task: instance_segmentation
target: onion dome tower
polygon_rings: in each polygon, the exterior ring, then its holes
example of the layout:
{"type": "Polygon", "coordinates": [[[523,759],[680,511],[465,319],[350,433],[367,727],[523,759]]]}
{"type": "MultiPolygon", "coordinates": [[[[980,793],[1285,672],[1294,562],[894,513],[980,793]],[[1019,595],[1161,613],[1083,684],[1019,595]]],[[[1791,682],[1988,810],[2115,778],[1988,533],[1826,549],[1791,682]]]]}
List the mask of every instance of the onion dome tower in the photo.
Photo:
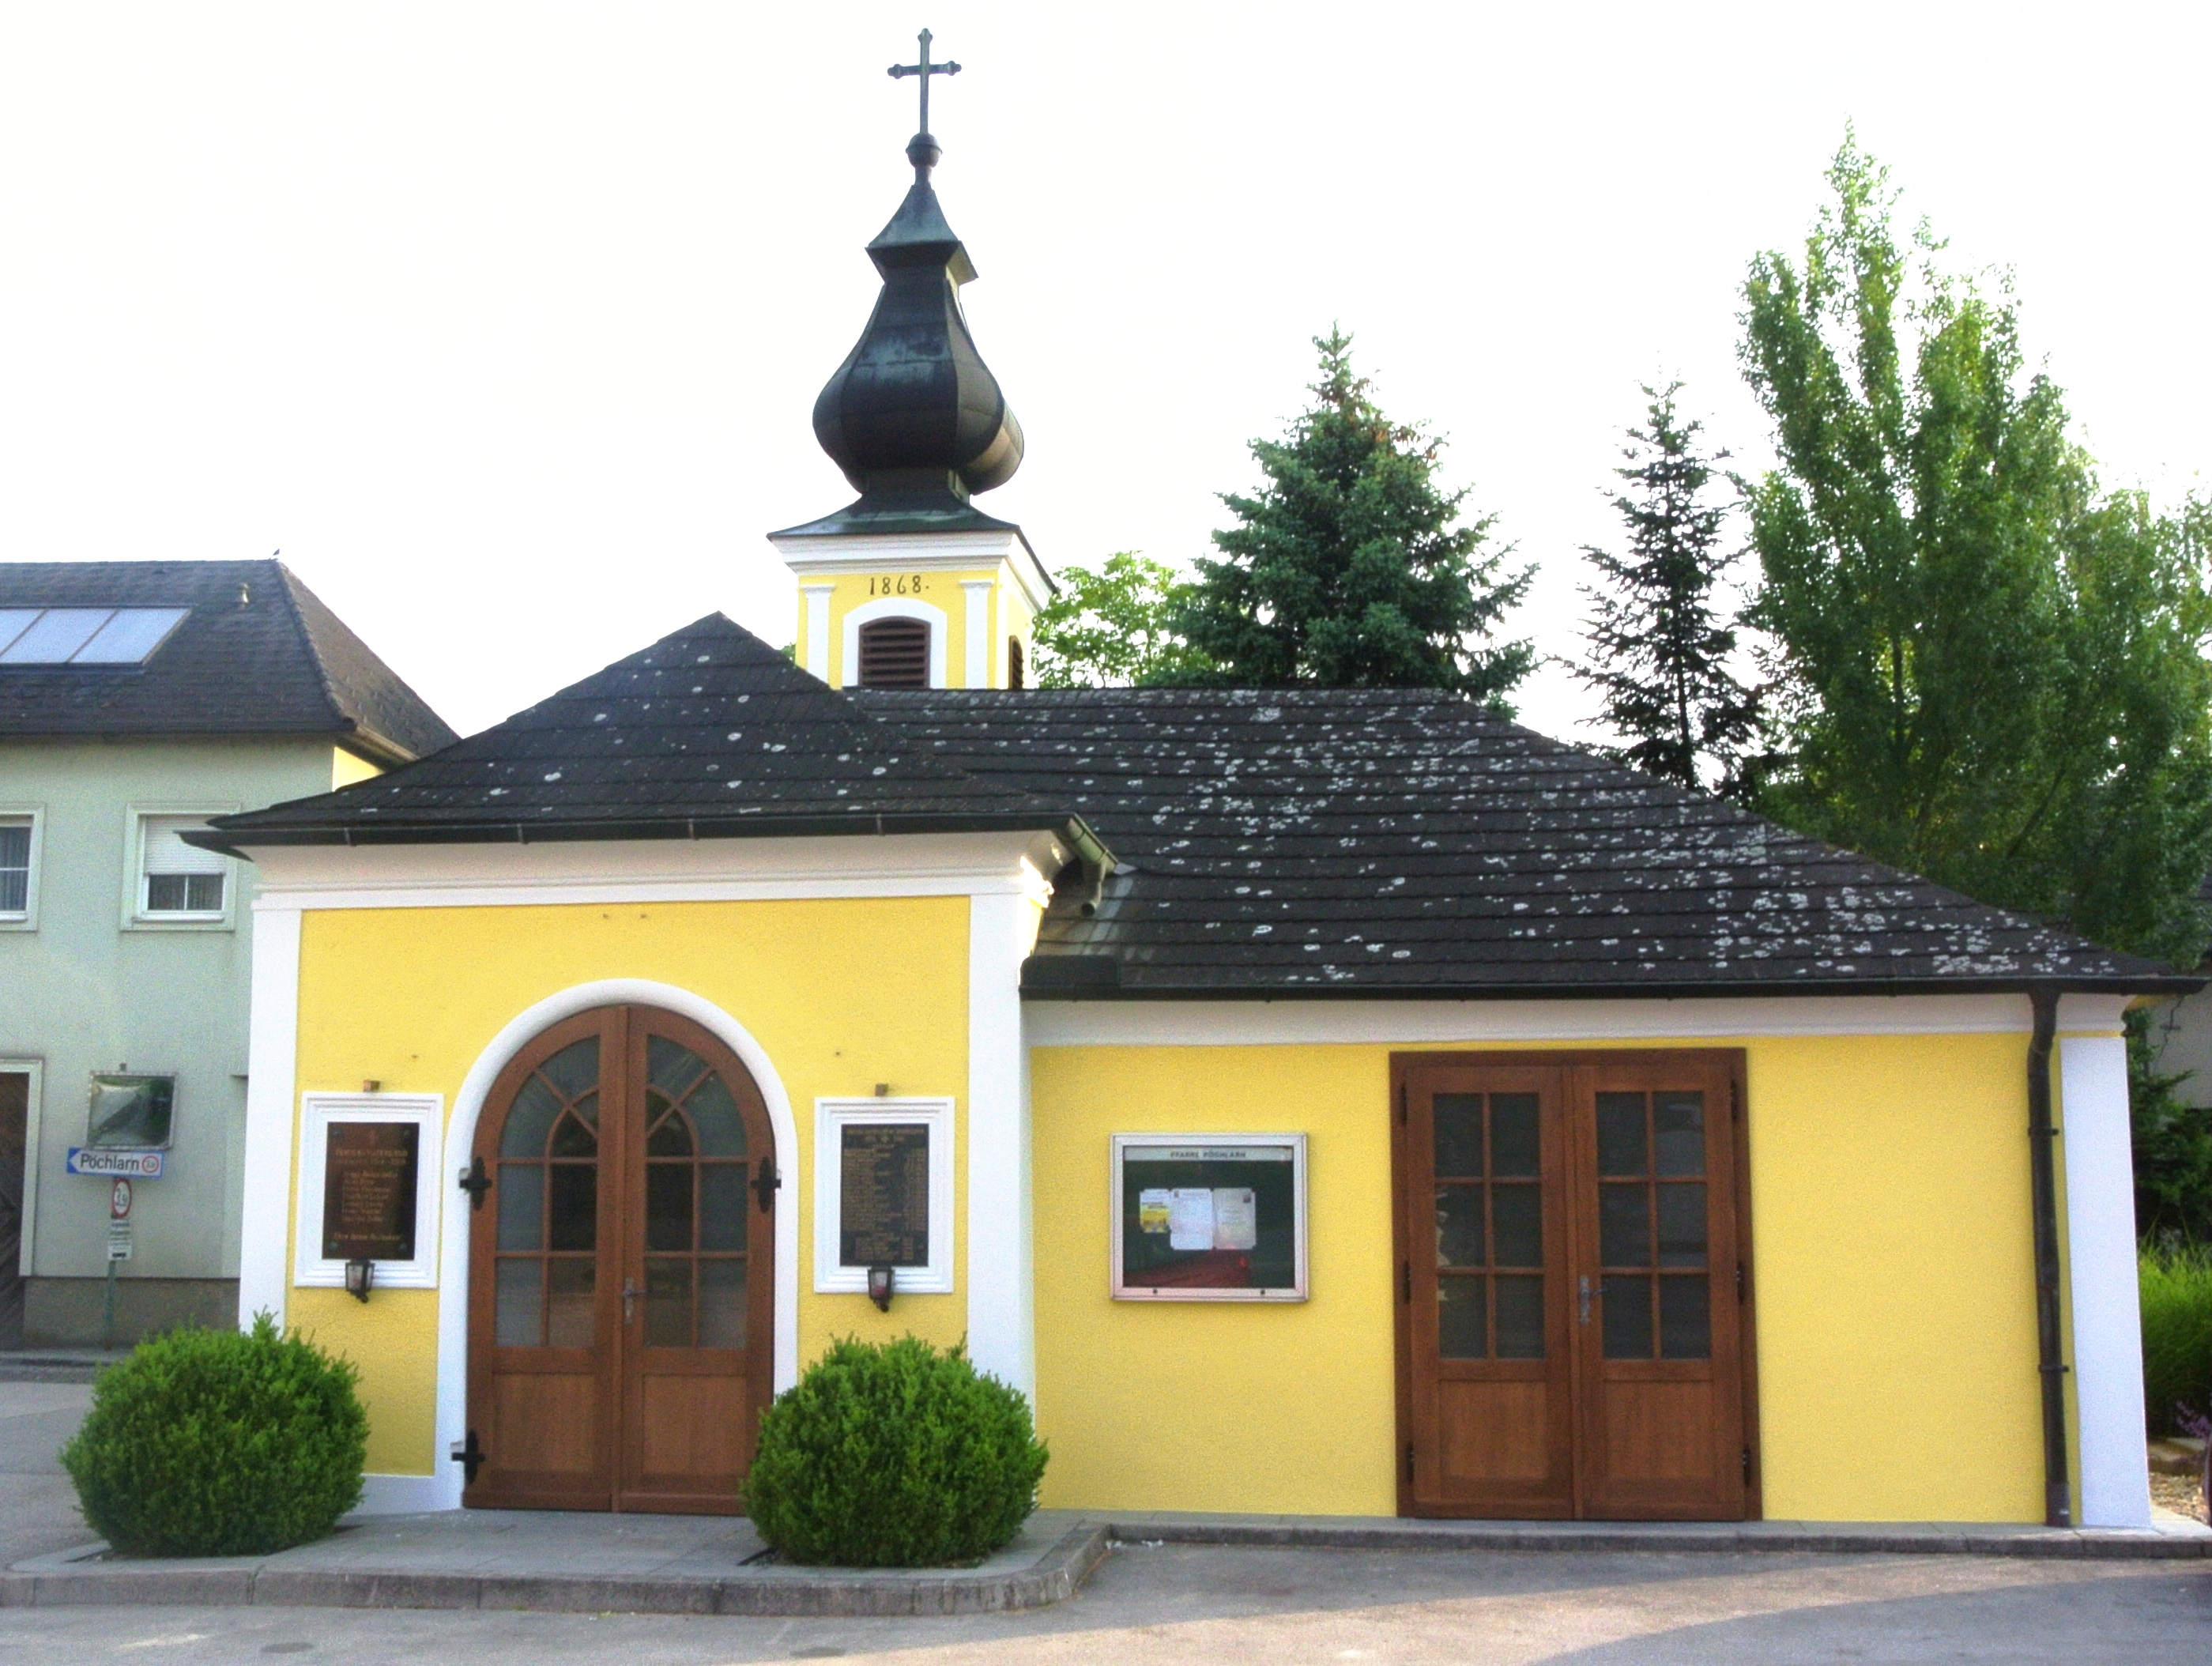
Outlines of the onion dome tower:
{"type": "Polygon", "coordinates": [[[1054,588],[1018,526],[981,512],[970,500],[1012,478],[1024,458],[1024,434],[998,382],[977,350],[959,304],[958,288],[977,276],[963,244],[946,222],[930,179],[943,151],[927,128],[931,78],[959,72],[958,64],[932,64],[926,29],[918,64],[893,66],[892,76],[916,76],[921,87],[921,126],[905,149],[915,179],[896,214],[866,250],[882,278],[882,290],[859,340],[817,396],[811,417],[817,440],[860,496],[823,519],[769,535],[800,581],[799,663],[833,686],[1008,688],[1024,684],[1031,615],[1054,588]]]}

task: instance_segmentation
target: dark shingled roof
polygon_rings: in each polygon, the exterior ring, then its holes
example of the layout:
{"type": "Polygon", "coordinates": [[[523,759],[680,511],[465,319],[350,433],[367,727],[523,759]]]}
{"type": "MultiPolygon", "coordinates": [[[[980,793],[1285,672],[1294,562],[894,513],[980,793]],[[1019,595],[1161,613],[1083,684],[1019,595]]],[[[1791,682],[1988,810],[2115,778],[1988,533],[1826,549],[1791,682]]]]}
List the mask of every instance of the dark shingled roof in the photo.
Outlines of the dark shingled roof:
{"type": "Polygon", "coordinates": [[[453,730],[278,560],[237,562],[0,562],[0,607],[173,606],[191,611],[142,666],[0,666],[0,738],[83,734],[180,735],[326,733],[380,764],[398,764],[436,751],[458,739],[453,730]]]}
{"type": "Polygon", "coordinates": [[[545,840],[1066,827],[1071,818],[1010,785],[982,781],[938,763],[719,613],[702,619],[430,759],[341,791],[216,820],[220,837],[232,844],[545,840]]]}
{"type": "Polygon", "coordinates": [[[2114,991],[2196,987],[2198,981],[1993,908],[1492,717],[1465,700],[1429,690],[1108,690],[862,693],[859,702],[969,774],[1018,787],[1080,814],[1119,860],[1091,916],[1056,903],[1024,982],[1036,995],[1619,994],[2017,989],[2031,980],[2114,991]]]}
{"type": "Polygon", "coordinates": [[[1032,996],[1566,995],[1961,992],[2051,984],[2127,993],[2194,988],[2199,982],[1994,909],[1535,734],[1455,696],[1413,690],[834,692],[717,614],[432,758],[338,793],[218,820],[216,838],[246,848],[276,843],[643,837],[1013,828],[1053,829],[1111,857],[1109,874],[1063,873],[1024,988],[1032,996]]]}

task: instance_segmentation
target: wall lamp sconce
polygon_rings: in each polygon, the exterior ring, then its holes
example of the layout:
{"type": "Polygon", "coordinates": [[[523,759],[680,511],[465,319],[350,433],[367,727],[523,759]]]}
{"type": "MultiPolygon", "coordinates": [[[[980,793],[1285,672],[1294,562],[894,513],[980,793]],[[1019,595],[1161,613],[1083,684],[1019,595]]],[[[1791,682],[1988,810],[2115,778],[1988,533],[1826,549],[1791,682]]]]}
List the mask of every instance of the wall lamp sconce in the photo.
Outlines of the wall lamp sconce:
{"type": "Polygon", "coordinates": [[[374,1282],[374,1261],[368,1258],[356,1258],[347,1261],[344,1269],[344,1286],[348,1292],[364,1304],[368,1302],[374,1282]]]}
{"type": "Polygon", "coordinates": [[[894,1292],[895,1273],[893,1267],[880,1264],[869,1267],[867,1273],[867,1293],[878,1310],[887,1312],[890,1306],[894,1292]]]}

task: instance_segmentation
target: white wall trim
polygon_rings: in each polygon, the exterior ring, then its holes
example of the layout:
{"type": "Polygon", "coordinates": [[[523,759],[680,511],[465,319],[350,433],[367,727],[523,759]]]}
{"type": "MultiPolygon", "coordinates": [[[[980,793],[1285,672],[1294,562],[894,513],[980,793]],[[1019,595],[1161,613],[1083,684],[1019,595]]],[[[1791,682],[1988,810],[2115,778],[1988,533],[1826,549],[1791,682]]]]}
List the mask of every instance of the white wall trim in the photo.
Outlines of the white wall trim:
{"type": "Polygon", "coordinates": [[[246,1120],[242,1169],[239,1305],[240,1328],[249,1327],[257,1311],[270,1310],[282,1325],[287,1308],[295,1073],[302,916],[298,908],[258,908],[253,915],[246,1120]]]}
{"type": "Polygon", "coordinates": [[[2062,1120],[2075,1385],[2079,1418],[2081,1525],[2094,1528],[2142,1528],[2150,1524],[2130,1131],[2125,1043],[2120,1037],[2067,1037],[2059,1041],[2062,1120]]]}
{"type": "Polygon", "coordinates": [[[1006,569],[1035,609],[1044,605],[1054,593],[1054,586],[1019,527],[1007,526],[1002,529],[945,532],[799,535],[769,539],[790,569],[801,578],[850,575],[879,569],[934,572],[1006,569]]]}
{"type": "Polygon", "coordinates": [[[364,1475],[362,1500],[345,1520],[379,1515],[409,1514],[454,1507],[448,1497],[442,1475],[413,1475],[370,1473],[364,1475]]]}
{"type": "Polygon", "coordinates": [[[439,1223],[445,1189],[441,1179],[444,1099],[436,1094],[311,1092],[301,1095],[293,1286],[344,1288],[346,1262],[319,1254],[323,1235],[328,1132],[331,1122],[397,1123],[417,1128],[415,1254],[410,1260],[376,1260],[373,1274],[374,1288],[434,1288],[438,1281],[439,1223]]]}
{"type": "MultiPolygon", "coordinates": [[[[782,1186],[775,1216],[773,1364],[774,1390],[780,1393],[798,1379],[799,1144],[789,1097],[765,1049],[737,1019],[701,996],[676,986],[638,979],[609,979],[579,984],[541,1000],[511,1019],[478,1055],[457,1093],[445,1140],[441,1187],[452,1185],[468,1165],[483,1106],[501,1071],[531,1041],[556,1022],[597,1007],[630,1003],[662,1008],[696,1022],[730,1048],[752,1076],[769,1112],[782,1186]]],[[[434,1454],[441,1470],[434,1508],[459,1507],[463,1481],[459,1465],[447,1465],[448,1456],[466,1437],[470,1208],[458,1207],[443,1212],[434,1454]]]]}
{"type": "Polygon", "coordinates": [[[36,1276],[36,1227],[40,1176],[45,1153],[43,1140],[43,1092],[45,1069],[43,1059],[0,1055],[0,1073],[27,1075],[25,1145],[19,1250],[19,1273],[25,1277],[36,1276]]]}
{"type": "Polygon", "coordinates": [[[935,690],[947,687],[947,658],[948,617],[943,610],[918,598],[890,596],[864,603],[846,612],[842,626],[842,657],[831,685],[841,689],[858,687],[860,629],[866,624],[884,618],[906,618],[924,622],[929,628],[930,654],[929,686],[935,690]]]}
{"type": "Polygon", "coordinates": [[[996,587],[996,579],[963,579],[959,581],[964,594],[964,686],[973,690],[990,687],[993,641],[989,625],[991,593],[996,587]]]}
{"type": "Polygon", "coordinates": [[[2084,1033],[2118,1036],[2124,1033],[2124,1014],[2136,998],[2124,995],[2087,994],[2062,994],[2057,1006],[2057,1029],[2061,1035],[2084,1033]]]}
{"type": "Polygon", "coordinates": [[[866,1293],[867,1268],[847,1265],[842,1259],[842,1129],[848,1124],[898,1124],[925,1127],[929,1131],[927,1264],[896,1268],[894,1292],[952,1293],[958,1231],[955,1217],[955,1101],[949,1097],[819,1097],[815,1101],[813,1288],[818,1293],[866,1293]]]}
{"type": "Polygon", "coordinates": [[[835,584],[806,584],[800,586],[805,607],[805,669],[825,683],[830,680],[830,605],[835,584]]]}
{"type": "Polygon", "coordinates": [[[969,984],[968,1241],[968,1347],[974,1364],[1035,1400],[1035,1361],[1031,1146],[1027,1064],[1018,985],[1020,964],[1034,945],[1040,917],[1036,906],[1020,897],[977,896],[971,900],[969,984]]]}
{"type": "Polygon", "coordinates": [[[1017,832],[798,838],[552,842],[533,844],[393,845],[263,847],[252,851],[261,882],[253,907],[263,909],[625,903],[967,895],[1000,891],[1037,897],[1049,892],[1043,878],[1065,860],[1064,846],[1049,832],[1017,832]]]}
{"type": "Polygon", "coordinates": [[[1759,1036],[1821,1036],[2029,1032],[2033,1023],[2026,995],[1934,995],[1657,1000],[1174,1001],[1031,1001],[1023,1007],[1026,1038],[1031,1047],[1097,1045],[1244,1045],[1342,1043],[1399,1044],[1719,1038],[1759,1036]]]}

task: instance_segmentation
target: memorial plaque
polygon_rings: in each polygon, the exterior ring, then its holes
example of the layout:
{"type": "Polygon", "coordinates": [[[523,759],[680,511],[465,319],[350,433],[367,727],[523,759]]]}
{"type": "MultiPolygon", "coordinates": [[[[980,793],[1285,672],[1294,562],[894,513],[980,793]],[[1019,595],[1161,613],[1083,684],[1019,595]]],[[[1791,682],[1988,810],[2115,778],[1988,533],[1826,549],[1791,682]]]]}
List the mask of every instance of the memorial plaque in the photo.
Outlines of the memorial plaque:
{"type": "Polygon", "coordinates": [[[842,1129],[841,1187],[840,1258],[842,1266],[926,1267],[929,1259],[929,1128],[924,1125],[907,1124],[846,1124],[842,1129]]]}
{"type": "Polygon", "coordinates": [[[333,1121],[327,1127],[322,1253],[325,1260],[413,1261],[416,1256],[418,1146],[422,1128],[416,1122],[353,1122],[333,1121]]]}

